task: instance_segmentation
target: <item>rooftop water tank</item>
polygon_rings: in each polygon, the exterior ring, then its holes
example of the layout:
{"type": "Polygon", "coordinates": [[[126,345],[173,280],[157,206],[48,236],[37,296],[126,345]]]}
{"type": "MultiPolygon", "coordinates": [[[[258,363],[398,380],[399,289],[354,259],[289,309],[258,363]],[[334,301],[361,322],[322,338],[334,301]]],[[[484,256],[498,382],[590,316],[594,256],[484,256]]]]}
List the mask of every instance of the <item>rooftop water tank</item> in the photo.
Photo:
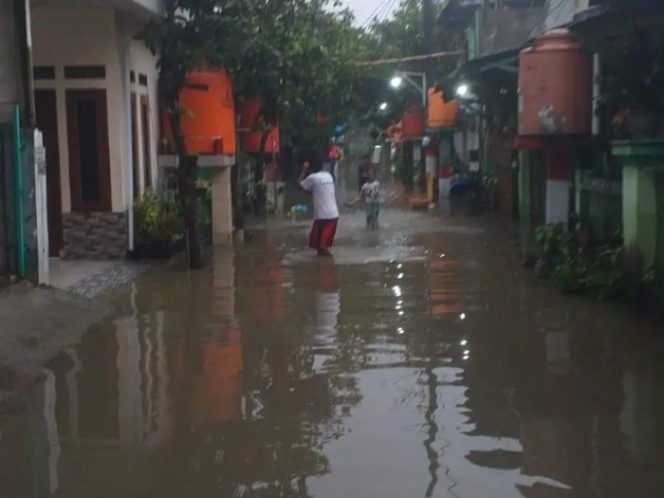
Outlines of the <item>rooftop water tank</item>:
{"type": "MultiPolygon", "coordinates": [[[[227,73],[223,70],[194,70],[187,74],[185,87],[180,94],[180,105],[185,111],[181,117],[181,124],[187,147],[189,153],[234,155],[236,151],[235,124],[235,108],[231,81],[227,73]]],[[[170,130],[170,126],[165,122],[165,130],[170,130]]]]}
{"type": "Polygon", "coordinates": [[[580,42],[566,28],[551,30],[537,38],[532,46],[522,51],[519,60],[519,136],[539,136],[586,135],[591,133],[592,113],[592,58],[584,51],[580,42]]]}

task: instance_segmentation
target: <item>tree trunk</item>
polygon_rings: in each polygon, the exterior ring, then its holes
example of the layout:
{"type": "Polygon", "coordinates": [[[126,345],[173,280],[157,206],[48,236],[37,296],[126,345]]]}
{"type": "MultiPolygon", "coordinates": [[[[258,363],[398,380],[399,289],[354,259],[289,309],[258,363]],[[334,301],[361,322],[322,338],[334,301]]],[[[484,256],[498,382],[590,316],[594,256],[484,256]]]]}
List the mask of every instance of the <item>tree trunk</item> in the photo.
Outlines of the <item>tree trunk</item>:
{"type": "Polygon", "coordinates": [[[261,190],[266,188],[262,183],[264,176],[265,154],[267,143],[271,129],[269,128],[261,133],[261,140],[259,144],[259,150],[256,159],[254,171],[255,191],[254,202],[255,200],[255,214],[258,216],[263,216],[267,211],[267,201],[266,192],[261,190]],[[261,183],[260,187],[262,194],[259,194],[258,183],[261,183]]]}
{"type": "Polygon", "coordinates": [[[186,155],[179,155],[178,180],[179,191],[185,225],[188,261],[191,269],[203,268],[204,264],[198,224],[198,201],[196,189],[197,171],[197,156],[193,156],[184,154],[186,155]]]}
{"type": "Polygon", "coordinates": [[[178,168],[177,172],[179,196],[182,209],[185,227],[186,242],[188,262],[191,269],[203,268],[204,264],[201,244],[198,227],[198,202],[196,190],[196,184],[198,168],[197,163],[197,156],[188,154],[180,121],[179,103],[177,97],[170,99],[173,105],[169,106],[169,117],[175,148],[178,158],[178,168]]]}

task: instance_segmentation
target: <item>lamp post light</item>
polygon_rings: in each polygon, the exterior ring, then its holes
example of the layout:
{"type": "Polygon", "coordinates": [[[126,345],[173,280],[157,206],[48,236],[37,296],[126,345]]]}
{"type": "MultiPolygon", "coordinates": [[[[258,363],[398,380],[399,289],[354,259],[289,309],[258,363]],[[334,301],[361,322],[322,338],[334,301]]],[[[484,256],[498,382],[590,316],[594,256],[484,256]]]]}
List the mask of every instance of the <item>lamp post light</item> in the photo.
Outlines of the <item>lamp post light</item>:
{"type": "Polygon", "coordinates": [[[463,99],[464,98],[468,97],[470,93],[470,89],[469,85],[465,83],[462,83],[457,86],[456,91],[457,96],[463,99]]]}
{"type": "Polygon", "coordinates": [[[400,76],[394,76],[390,81],[391,88],[398,89],[402,86],[403,82],[403,78],[400,76]]]}
{"type": "Polygon", "coordinates": [[[384,102],[379,105],[379,110],[384,112],[385,111],[388,109],[388,103],[386,102],[384,102]]]}
{"type": "Polygon", "coordinates": [[[405,71],[398,71],[390,80],[390,86],[395,89],[400,89],[404,81],[409,84],[421,93],[424,110],[427,106],[427,78],[426,73],[405,71]]]}

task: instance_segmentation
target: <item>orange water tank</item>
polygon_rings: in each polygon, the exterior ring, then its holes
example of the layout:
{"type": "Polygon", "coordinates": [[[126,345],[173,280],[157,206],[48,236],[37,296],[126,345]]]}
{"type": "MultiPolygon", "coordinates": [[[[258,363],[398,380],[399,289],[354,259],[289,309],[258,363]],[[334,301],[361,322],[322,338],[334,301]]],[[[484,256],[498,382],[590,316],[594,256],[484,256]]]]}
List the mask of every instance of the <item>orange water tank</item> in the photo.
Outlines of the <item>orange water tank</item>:
{"type": "Polygon", "coordinates": [[[423,108],[420,106],[412,105],[406,109],[402,117],[402,134],[404,139],[415,138],[420,138],[424,136],[425,130],[425,116],[423,108]]]}
{"type": "MultiPolygon", "coordinates": [[[[260,153],[260,147],[263,131],[259,130],[252,131],[261,120],[261,105],[259,100],[255,99],[250,99],[243,104],[241,109],[240,126],[242,130],[242,145],[245,151],[255,154],[260,153]]],[[[280,130],[278,125],[270,128],[263,153],[267,154],[278,153],[280,149],[280,130]]]]}
{"type": "Polygon", "coordinates": [[[438,91],[431,87],[428,91],[428,109],[427,124],[428,128],[435,129],[449,128],[457,125],[457,121],[459,109],[459,103],[456,99],[448,102],[444,101],[444,94],[442,90],[438,91]]]}
{"type": "MultiPolygon", "coordinates": [[[[185,86],[180,95],[180,104],[186,112],[182,114],[181,123],[188,152],[198,154],[218,154],[233,155],[236,151],[235,124],[235,112],[232,85],[227,73],[223,70],[195,70],[188,73],[185,86]]],[[[166,113],[163,111],[163,129],[166,137],[172,136],[166,113]]]]}
{"type": "Polygon", "coordinates": [[[519,60],[519,135],[549,136],[554,135],[585,135],[590,133],[592,118],[592,60],[584,50],[580,42],[566,28],[551,30],[537,38],[531,47],[522,51],[519,60]]]}

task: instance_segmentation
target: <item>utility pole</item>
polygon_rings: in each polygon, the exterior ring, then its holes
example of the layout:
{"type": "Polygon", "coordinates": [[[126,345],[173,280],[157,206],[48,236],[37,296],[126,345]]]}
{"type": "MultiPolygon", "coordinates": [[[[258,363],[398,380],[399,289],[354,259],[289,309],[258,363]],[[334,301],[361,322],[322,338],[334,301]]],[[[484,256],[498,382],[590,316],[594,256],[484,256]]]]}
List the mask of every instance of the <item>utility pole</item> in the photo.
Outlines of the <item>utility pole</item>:
{"type": "MultiPolygon", "coordinates": [[[[426,192],[429,209],[433,209],[436,204],[435,186],[438,176],[438,162],[439,150],[436,139],[437,138],[429,136],[429,143],[423,147],[424,165],[426,188],[426,192]]],[[[434,53],[434,13],[433,0],[422,0],[422,16],[423,50],[427,53],[434,53]]],[[[435,86],[436,80],[436,63],[432,58],[425,61],[423,68],[425,84],[424,88],[425,100],[424,116],[428,116],[428,108],[427,104],[429,87],[435,86]]],[[[436,468],[437,462],[432,462],[431,472],[432,476],[431,486],[426,496],[432,496],[433,489],[437,480],[436,468]]],[[[430,398],[430,409],[433,415],[436,409],[436,405],[433,399],[430,398]]],[[[435,394],[435,387],[432,393],[435,394]]]]}
{"type": "MultiPolygon", "coordinates": [[[[422,27],[423,39],[422,54],[429,54],[434,53],[434,15],[433,0],[422,0],[422,27]]],[[[427,76],[427,81],[432,85],[435,81],[435,61],[432,59],[428,59],[423,62],[423,71],[427,76]]]]}

